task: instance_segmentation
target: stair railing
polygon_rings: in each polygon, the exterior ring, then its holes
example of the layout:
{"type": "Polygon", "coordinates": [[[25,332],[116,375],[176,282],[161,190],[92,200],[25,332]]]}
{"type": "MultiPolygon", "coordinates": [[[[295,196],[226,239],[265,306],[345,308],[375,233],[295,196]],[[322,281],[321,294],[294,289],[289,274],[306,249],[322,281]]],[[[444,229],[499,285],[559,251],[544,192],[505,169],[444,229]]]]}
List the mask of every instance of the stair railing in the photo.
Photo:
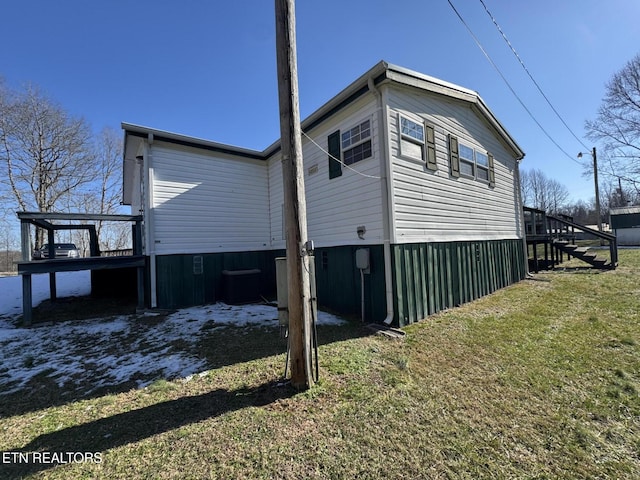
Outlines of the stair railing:
{"type": "Polygon", "coordinates": [[[562,239],[561,232],[565,231],[569,232],[568,228],[571,228],[571,234],[575,240],[575,229],[585,232],[608,242],[609,246],[611,267],[615,268],[618,264],[618,258],[617,239],[615,235],[610,234],[596,230],[574,222],[570,218],[563,215],[556,216],[547,214],[547,219],[549,222],[549,232],[553,238],[562,239]]]}

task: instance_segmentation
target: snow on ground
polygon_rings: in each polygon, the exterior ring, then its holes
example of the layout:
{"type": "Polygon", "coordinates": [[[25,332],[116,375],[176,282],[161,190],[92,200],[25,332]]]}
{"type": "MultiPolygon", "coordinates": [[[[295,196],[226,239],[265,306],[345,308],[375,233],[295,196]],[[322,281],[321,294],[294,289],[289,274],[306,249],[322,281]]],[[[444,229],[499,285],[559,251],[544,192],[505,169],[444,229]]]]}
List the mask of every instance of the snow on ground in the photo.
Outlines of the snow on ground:
{"type": "MultiPolygon", "coordinates": [[[[185,348],[175,349],[173,344],[192,346],[215,325],[225,325],[239,328],[253,326],[278,327],[277,308],[266,305],[231,306],[221,303],[179,310],[156,322],[153,311],[141,316],[133,315],[68,322],[17,329],[13,324],[22,311],[22,285],[20,277],[0,277],[0,396],[20,391],[37,375],[47,376],[55,381],[59,387],[71,388],[86,381],[86,377],[90,375],[92,390],[123,383],[135,377],[140,388],[156,378],[183,378],[206,369],[206,361],[185,348]]],[[[90,272],[57,273],[58,297],[88,295],[90,288],[90,272]]],[[[33,292],[34,306],[49,297],[48,275],[33,275],[33,292]]],[[[340,325],[346,321],[325,312],[319,312],[318,325],[340,325]]]]}
{"type": "MultiPolygon", "coordinates": [[[[0,278],[0,329],[7,327],[6,317],[16,317],[22,314],[22,276],[10,276],[0,278]]],[[[56,281],[57,293],[59,297],[82,296],[90,294],[90,271],[81,271],[79,272],[61,272],[56,274],[56,281]]],[[[43,301],[49,298],[49,274],[39,274],[37,275],[32,275],[32,305],[35,307],[43,301]]]]}

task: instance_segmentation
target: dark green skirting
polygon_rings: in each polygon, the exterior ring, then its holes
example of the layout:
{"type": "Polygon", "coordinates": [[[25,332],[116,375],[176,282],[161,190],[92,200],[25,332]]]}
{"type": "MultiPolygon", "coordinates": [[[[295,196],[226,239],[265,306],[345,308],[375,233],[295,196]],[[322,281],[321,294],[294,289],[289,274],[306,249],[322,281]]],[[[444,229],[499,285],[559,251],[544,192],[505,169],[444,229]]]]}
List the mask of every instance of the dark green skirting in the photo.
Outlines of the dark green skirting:
{"type": "Polygon", "coordinates": [[[341,314],[361,318],[361,299],[362,295],[360,270],[356,267],[356,250],[363,248],[369,249],[370,265],[369,273],[364,273],[365,322],[381,322],[386,317],[386,305],[384,275],[384,254],[382,245],[372,245],[360,246],[354,245],[322,248],[315,249],[316,287],[319,306],[341,314]]]}
{"type": "Polygon", "coordinates": [[[222,299],[223,287],[222,270],[238,270],[261,269],[261,294],[266,297],[273,297],[276,291],[275,270],[275,258],[284,253],[280,251],[256,251],[254,252],[208,253],[198,255],[188,254],[164,255],[156,256],[156,290],[158,308],[180,308],[217,302],[222,299]]]}
{"type": "Polygon", "coordinates": [[[392,246],[392,254],[395,320],[401,326],[411,324],[439,311],[466,303],[523,279],[526,273],[524,264],[523,241],[512,240],[406,244],[392,246]]]}
{"type": "MultiPolygon", "coordinates": [[[[466,303],[523,279],[526,274],[522,240],[509,240],[407,244],[391,245],[394,310],[394,324],[402,326],[418,321],[441,310],[466,303]]],[[[213,253],[198,255],[165,255],[156,257],[157,301],[159,308],[180,308],[222,301],[223,284],[222,270],[261,269],[261,295],[274,300],[276,292],[275,258],[285,254],[283,250],[233,253],[213,253]]],[[[386,316],[385,276],[384,271],[384,249],[382,245],[352,246],[317,248],[315,252],[316,290],[319,306],[339,314],[361,318],[361,277],[355,261],[357,248],[368,248],[370,252],[370,272],[364,275],[365,322],[381,322],[386,316]]]]}

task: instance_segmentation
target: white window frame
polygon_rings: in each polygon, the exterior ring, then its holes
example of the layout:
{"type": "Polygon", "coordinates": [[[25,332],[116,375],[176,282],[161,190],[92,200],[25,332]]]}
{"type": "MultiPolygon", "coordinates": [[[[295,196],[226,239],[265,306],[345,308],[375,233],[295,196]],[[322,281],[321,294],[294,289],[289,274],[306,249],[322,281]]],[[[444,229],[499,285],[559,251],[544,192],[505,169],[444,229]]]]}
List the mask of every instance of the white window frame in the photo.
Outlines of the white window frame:
{"type": "Polygon", "coordinates": [[[460,175],[469,178],[475,179],[476,175],[475,154],[475,149],[471,146],[460,141],[458,143],[458,156],[460,164],[460,175]],[[463,170],[463,165],[467,165],[471,167],[472,173],[470,174],[463,170]],[[464,149],[470,150],[470,157],[463,153],[464,149]]]}
{"type": "Polygon", "coordinates": [[[476,165],[476,178],[477,180],[489,183],[490,176],[489,171],[490,170],[489,163],[489,156],[487,152],[481,152],[475,149],[476,165]],[[485,164],[480,163],[478,160],[479,155],[483,157],[487,160],[485,164]],[[486,178],[480,177],[479,172],[485,172],[486,178]]]}
{"type": "Polygon", "coordinates": [[[406,158],[418,160],[424,162],[426,158],[426,125],[423,119],[417,120],[405,114],[399,113],[398,116],[398,131],[400,135],[399,149],[400,155],[406,158]],[[403,132],[403,119],[414,124],[422,129],[422,140],[413,136],[403,132]],[[410,152],[404,151],[402,147],[403,140],[419,146],[420,150],[420,157],[417,157],[410,152]]]}
{"type": "Polygon", "coordinates": [[[488,152],[479,149],[465,142],[458,140],[458,155],[460,166],[460,175],[469,178],[489,184],[490,182],[490,175],[489,156],[488,152]],[[463,164],[470,165],[473,171],[472,175],[463,171],[463,164]],[[463,153],[464,148],[471,150],[471,158],[466,157],[463,153]],[[478,154],[486,159],[486,164],[478,163],[478,154]],[[477,174],[479,171],[486,172],[486,178],[483,178],[477,174]]]}
{"type": "Polygon", "coordinates": [[[341,158],[344,165],[352,165],[374,157],[373,150],[373,134],[372,136],[373,124],[372,119],[369,117],[358,122],[351,127],[342,131],[340,135],[341,158]],[[347,162],[346,153],[364,145],[368,142],[370,142],[370,154],[367,156],[355,161],[347,162]],[[350,135],[357,129],[357,140],[353,140],[354,135],[350,135]],[[345,146],[345,135],[349,134],[348,142],[345,146]],[[362,136],[363,129],[367,133],[367,136],[362,136]],[[368,124],[368,128],[363,128],[364,124],[368,124]]]}

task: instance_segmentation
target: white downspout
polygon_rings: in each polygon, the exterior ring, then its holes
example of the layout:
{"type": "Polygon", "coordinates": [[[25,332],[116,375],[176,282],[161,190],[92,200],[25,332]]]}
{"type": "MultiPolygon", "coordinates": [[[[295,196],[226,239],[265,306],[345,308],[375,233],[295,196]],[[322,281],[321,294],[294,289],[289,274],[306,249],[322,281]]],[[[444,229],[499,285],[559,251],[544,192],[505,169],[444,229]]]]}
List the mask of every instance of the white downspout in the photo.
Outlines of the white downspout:
{"type": "Polygon", "coordinates": [[[382,200],[383,206],[382,210],[383,228],[383,243],[386,305],[387,314],[384,323],[389,326],[393,321],[394,316],[393,301],[393,284],[391,254],[390,244],[392,231],[390,217],[391,204],[390,199],[391,183],[390,166],[387,160],[388,144],[388,128],[386,116],[386,112],[383,107],[382,95],[375,85],[373,78],[368,78],[368,89],[376,96],[378,104],[378,124],[380,144],[379,153],[380,151],[381,172],[382,182],[381,180],[382,200]]]}
{"type": "Polygon", "coordinates": [[[514,175],[517,187],[517,197],[516,197],[520,219],[520,226],[524,250],[524,256],[525,278],[531,276],[528,264],[528,248],[526,236],[526,230],[524,214],[524,203],[522,197],[522,191],[520,169],[520,164],[522,157],[520,159],[516,159],[514,175]]]}
{"type": "Polygon", "coordinates": [[[146,189],[144,202],[145,218],[145,230],[147,254],[150,256],[150,298],[151,308],[157,308],[157,294],[156,289],[157,285],[156,272],[156,264],[155,241],[153,233],[153,195],[154,189],[153,180],[154,176],[152,158],[152,146],[154,138],[152,133],[148,133],[146,153],[143,158],[144,166],[144,173],[145,177],[144,182],[146,189]]]}

